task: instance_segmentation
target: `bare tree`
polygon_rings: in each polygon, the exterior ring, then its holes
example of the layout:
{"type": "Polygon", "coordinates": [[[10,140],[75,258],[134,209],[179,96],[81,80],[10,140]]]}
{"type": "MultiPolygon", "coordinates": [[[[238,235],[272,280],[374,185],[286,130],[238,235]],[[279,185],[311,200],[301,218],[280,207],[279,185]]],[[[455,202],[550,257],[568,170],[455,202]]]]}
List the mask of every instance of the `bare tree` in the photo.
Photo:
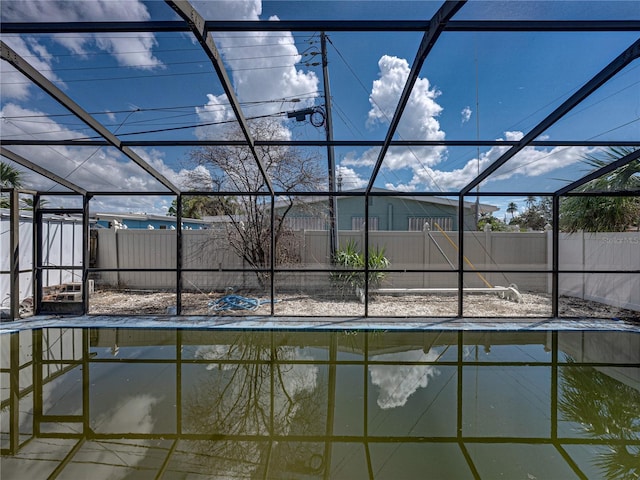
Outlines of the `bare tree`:
{"type": "MultiPolygon", "coordinates": [[[[271,209],[275,207],[275,220],[273,226],[274,244],[277,264],[286,261],[286,247],[279,256],[279,242],[287,233],[285,219],[294,206],[302,201],[293,194],[303,191],[318,191],[326,183],[316,155],[290,146],[258,145],[255,149],[276,192],[277,209],[272,203],[267,184],[248,146],[235,144],[207,146],[196,148],[189,153],[189,159],[195,167],[189,179],[189,187],[194,190],[206,189],[221,195],[232,195],[235,202],[219,202],[220,206],[232,205],[234,209],[226,208],[224,213],[228,218],[227,228],[229,244],[235,252],[257,271],[258,280],[263,287],[269,274],[258,271],[269,267],[271,247],[271,209]]],[[[254,139],[268,141],[286,138],[286,131],[278,121],[271,119],[261,119],[250,122],[251,133],[254,139]]],[[[223,132],[222,140],[237,142],[245,139],[238,127],[234,126],[223,132]]]]}

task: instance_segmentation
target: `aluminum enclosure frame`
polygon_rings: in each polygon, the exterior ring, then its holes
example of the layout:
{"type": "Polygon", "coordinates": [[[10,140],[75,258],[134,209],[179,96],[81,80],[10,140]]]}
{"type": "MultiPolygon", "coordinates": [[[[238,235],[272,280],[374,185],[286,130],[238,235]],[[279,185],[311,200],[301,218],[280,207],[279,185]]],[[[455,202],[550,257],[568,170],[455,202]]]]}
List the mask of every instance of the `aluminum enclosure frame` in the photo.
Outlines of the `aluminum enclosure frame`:
{"type": "MultiPolygon", "coordinates": [[[[640,20],[602,21],[565,21],[481,20],[467,21],[455,20],[456,13],[464,7],[466,1],[446,1],[431,19],[412,21],[289,21],[276,22],[260,21],[239,22],[205,21],[187,1],[167,1],[167,8],[173,8],[184,21],[146,22],[1,23],[0,32],[6,34],[80,33],[111,32],[183,32],[193,34],[214,67],[217,77],[227,95],[245,138],[244,142],[231,142],[211,140],[195,141],[126,141],[111,132],[3,42],[1,59],[14,66],[54,99],[100,135],[101,140],[21,140],[0,138],[2,155],[83,196],[84,225],[88,226],[88,200],[97,195],[159,195],[174,196],[179,206],[187,196],[199,193],[182,191],[130,149],[136,146],[174,146],[243,145],[249,149],[267,184],[268,192],[250,192],[254,195],[263,196],[273,204],[277,196],[289,193],[275,189],[255,150],[256,146],[271,145],[316,146],[377,146],[381,148],[368,184],[362,195],[365,206],[365,218],[368,218],[368,198],[386,194],[371,191],[388,149],[394,146],[510,146],[509,150],[478,175],[473,181],[456,192],[413,192],[415,196],[447,195],[457,197],[459,202],[458,263],[458,316],[464,316],[462,285],[465,274],[463,233],[465,196],[498,196],[531,192],[472,192],[480,183],[524,148],[534,146],[617,146],[640,147],[640,140],[628,142],[580,141],[565,140],[553,142],[538,139],[540,134],[578,106],[607,81],[640,56],[640,40],[636,41],[518,141],[458,140],[426,141],[405,141],[392,139],[422,66],[442,32],[513,32],[528,31],[551,32],[640,32],[640,20]],[[384,141],[328,140],[308,141],[262,141],[252,138],[225,66],[210,33],[221,31],[247,32],[260,31],[280,31],[375,32],[412,31],[424,34],[384,141]],[[7,146],[114,146],[168,190],[155,192],[90,191],[51,172],[32,159],[25,158],[5,147],[7,146]]],[[[553,267],[547,271],[555,281],[552,296],[552,317],[558,317],[558,277],[559,199],[585,183],[637,159],[639,150],[554,192],[540,193],[553,198],[553,267]]],[[[181,267],[182,248],[181,230],[177,231],[177,314],[181,313],[181,277],[186,270],[181,267]]],[[[271,275],[271,295],[273,299],[275,273],[287,270],[276,268],[273,256],[269,267],[264,270],[271,275]]],[[[296,195],[322,195],[336,199],[337,191],[316,191],[296,195]]],[[[84,264],[83,271],[84,292],[89,273],[101,271],[84,264]]],[[[365,258],[369,257],[367,229],[365,233],[365,258]]],[[[622,192],[612,194],[638,196],[640,192],[622,192]]],[[[177,225],[181,224],[181,208],[178,208],[177,225]]],[[[365,261],[365,279],[371,271],[365,261]]],[[[369,316],[367,301],[364,312],[365,317],[369,316]]],[[[640,271],[623,271],[627,274],[640,273],[640,271]]],[[[272,301],[270,314],[275,315],[272,301]]],[[[527,270],[511,270],[523,274],[527,270]]],[[[272,229],[271,245],[275,242],[272,229]]],[[[84,299],[85,314],[88,303],[84,299]]],[[[574,273],[563,269],[563,273],[574,273]]]]}

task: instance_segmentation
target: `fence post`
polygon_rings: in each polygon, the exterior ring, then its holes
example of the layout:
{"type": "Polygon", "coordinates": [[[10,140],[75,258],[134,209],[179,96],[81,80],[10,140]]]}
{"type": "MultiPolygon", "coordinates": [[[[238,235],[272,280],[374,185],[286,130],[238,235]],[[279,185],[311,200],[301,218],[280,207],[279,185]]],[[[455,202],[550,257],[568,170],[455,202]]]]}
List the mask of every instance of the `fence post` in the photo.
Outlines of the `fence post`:
{"type": "MultiPolygon", "coordinates": [[[[487,268],[492,262],[492,258],[494,258],[492,247],[492,236],[493,234],[491,225],[488,221],[484,226],[485,240],[485,252],[484,267],[482,268],[487,268]]],[[[488,278],[491,285],[495,285],[497,274],[493,272],[485,272],[485,278],[488,278]]]]}
{"type": "Polygon", "coordinates": [[[588,280],[584,272],[586,267],[586,259],[585,250],[586,246],[585,241],[585,232],[581,231],[581,270],[582,270],[581,277],[581,299],[585,300],[585,295],[587,290],[585,287],[585,282],[588,280]]]}
{"type": "MultiPolygon", "coordinates": [[[[424,223],[422,231],[423,235],[422,237],[423,241],[423,261],[422,266],[429,265],[431,264],[431,243],[429,240],[429,234],[430,226],[428,221],[424,223]]],[[[422,278],[422,288],[427,288],[430,286],[429,277],[429,273],[423,271],[422,278]]]]}
{"type": "MultiPolygon", "coordinates": [[[[546,229],[546,247],[547,269],[553,266],[552,252],[553,253],[553,229],[546,229]]],[[[550,272],[547,276],[547,293],[550,294],[552,293],[552,286],[553,280],[552,275],[550,272]]]]}

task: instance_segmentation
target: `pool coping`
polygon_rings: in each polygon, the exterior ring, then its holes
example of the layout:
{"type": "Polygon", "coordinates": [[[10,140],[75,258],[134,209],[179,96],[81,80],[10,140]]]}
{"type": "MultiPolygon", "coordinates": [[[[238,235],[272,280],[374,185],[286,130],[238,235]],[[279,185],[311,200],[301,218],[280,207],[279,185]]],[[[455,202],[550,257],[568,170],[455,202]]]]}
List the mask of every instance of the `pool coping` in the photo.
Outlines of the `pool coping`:
{"type": "Polygon", "coordinates": [[[640,321],[607,318],[468,318],[453,317],[449,318],[345,317],[288,317],[254,316],[123,316],[97,315],[67,316],[41,315],[13,321],[0,321],[0,334],[24,330],[47,328],[160,328],[237,330],[390,330],[487,330],[492,331],[539,330],[596,330],[640,332],[640,321]]]}

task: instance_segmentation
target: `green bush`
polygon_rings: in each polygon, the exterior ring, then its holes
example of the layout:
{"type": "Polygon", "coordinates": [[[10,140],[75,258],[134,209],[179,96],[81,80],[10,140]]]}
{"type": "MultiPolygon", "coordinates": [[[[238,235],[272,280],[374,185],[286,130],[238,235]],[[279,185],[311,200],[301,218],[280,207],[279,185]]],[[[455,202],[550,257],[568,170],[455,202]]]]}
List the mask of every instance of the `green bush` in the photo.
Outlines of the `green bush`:
{"type": "MultiPolygon", "coordinates": [[[[334,284],[343,294],[348,293],[356,293],[359,289],[363,289],[365,284],[365,254],[359,250],[357,243],[353,240],[349,240],[346,245],[336,252],[333,259],[334,266],[346,270],[343,272],[332,272],[331,277],[334,284]]],[[[385,257],[385,249],[377,246],[369,249],[368,269],[373,270],[380,270],[388,268],[390,264],[389,260],[385,257]]],[[[369,286],[372,288],[378,287],[385,277],[387,272],[377,271],[370,271],[368,275],[369,286]]]]}

